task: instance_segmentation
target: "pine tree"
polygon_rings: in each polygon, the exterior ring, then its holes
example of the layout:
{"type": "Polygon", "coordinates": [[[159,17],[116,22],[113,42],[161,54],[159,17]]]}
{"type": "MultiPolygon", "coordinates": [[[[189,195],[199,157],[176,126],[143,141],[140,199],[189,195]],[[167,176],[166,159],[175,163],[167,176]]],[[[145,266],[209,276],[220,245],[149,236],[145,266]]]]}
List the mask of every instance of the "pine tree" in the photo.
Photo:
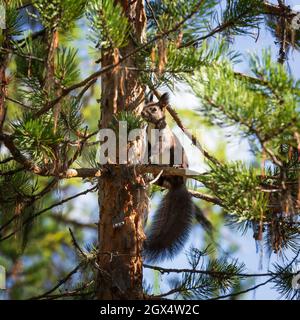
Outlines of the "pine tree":
{"type": "MultiPolygon", "coordinates": [[[[0,261],[9,271],[8,277],[24,283],[25,291],[12,290],[15,298],[52,299],[145,299],[149,298],[216,299],[234,298],[271,282],[285,298],[300,299],[294,283],[299,273],[294,267],[299,255],[299,211],[300,203],[299,170],[300,136],[299,102],[300,94],[299,82],[288,69],[288,59],[294,49],[299,49],[300,31],[293,26],[298,15],[283,1],[273,4],[259,0],[226,0],[222,9],[215,0],[36,0],[31,2],[18,0],[1,0],[6,12],[6,28],[0,31],[0,132],[1,152],[0,165],[0,261]],[[186,170],[168,166],[122,163],[119,157],[105,165],[98,162],[97,149],[104,153],[104,141],[99,141],[99,130],[108,129],[118,133],[120,121],[127,121],[127,131],[142,128],[141,111],[151,93],[158,99],[165,90],[174,91],[178,83],[185,84],[199,100],[201,108],[192,121],[223,127],[236,126],[239,134],[249,140],[255,160],[251,165],[241,162],[231,162],[207,150],[185,126],[185,121],[170,104],[167,108],[170,118],[202,153],[208,168],[205,173],[189,175],[196,187],[189,190],[190,195],[205,205],[221,208],[225,220],[242,232],[252,228],[255,241],[263,243],[269,251],[283,256],[283,264],[274,266],[265,274],[250,274],[243,263],[220,253],[216,247],[219,226],[215,225],[214,237],[208,236],[206,242],[212,244],[205,249],[191,248],[187,255],[189,269],[170,269],[143,263],[144,221],[149,205],[149,193],[163,192],[162,187],[154,185],[158,175],[186,176],[186,170]],[[259,29],[267,27],[279,45],[277,61],[269,50],[249,57],[250,74],[235,72],[235,64],[239,57],[230,45],[239,36],[259,36],[259,29]],[[64,204],[74,206],[75,199],[97,191],[100,219],[95,223],[82,223],[69,216],[55,214],[54,210],[64,204]],[[170,291],[156,294],[143,284],[143,272],[146,268],[179,276],[172,279],[170,291]],[[77,26],[88,29],[88,41],[92,48],[88,63],[80,60],[80,50],[73,49],[84,37],[77,26]],[[85,228],[97,231],[98,243],[85,246],[85,228]],[[58,271],[52,265],[55,254],[66,262],[58,271]],[[266,281],[253,286],[245,280],[266,276],[266,281]],[[88,64],[93,65],[92,72],[83,76],[81,70],[88,64]],[[75,194],[69,195],[76,185],[89,185],[75,194]],[[57,196],[57,190],[68,191],[67,197],[57,196]],[[287,259],[286,252],[293,252],[293,258],[287,259]],[[78,264],[70,268],[75,259],[78,264]]],[[[116,146],[127,149],[132,145],[117,135],[116,146]]]]}

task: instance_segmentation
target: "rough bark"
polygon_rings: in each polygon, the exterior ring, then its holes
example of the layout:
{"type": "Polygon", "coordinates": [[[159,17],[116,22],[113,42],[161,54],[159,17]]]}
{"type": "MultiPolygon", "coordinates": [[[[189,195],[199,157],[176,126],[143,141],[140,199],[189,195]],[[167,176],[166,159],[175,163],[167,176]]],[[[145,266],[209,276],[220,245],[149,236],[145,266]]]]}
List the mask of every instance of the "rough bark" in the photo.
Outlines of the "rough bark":
{"type": "MultiPolygon", "coordinates": [[[[143,216],[147,206],[147,196],[142,175],[136,174],[124,166],[123,170],[115,170],[112,165],[108,173],[101,176],[99,183],[99,205],[100,211],[98,264],[99,268],[97,282],[97,299],[143,299],[142,278],[142,246],[144,238],[143,225],[143,216]]],[[[135,58],[133,55],[115,69],[103,75],[101,85],[102,96],[101,103],[101,113],[100,128],[107,128],[114,114],[122,110],[132,110],[138,114],[143,105],[139,103],[144,93],[144,88],[139,82],[137,73],[126,69],[126,67],[137,67],[135,58]]],[[[138,45],[145,41],[144,37],[146,18],[143,0],[132,1],[124,0],[116,0],[121,4],[128,19],[132,25],[134,39],[130,39],[128,44],[120,50],[121,57],[130,52],[138,45]]],[[[102,67],[108,66],[119,58],[118,50],[102,52],[102,67]]]]}

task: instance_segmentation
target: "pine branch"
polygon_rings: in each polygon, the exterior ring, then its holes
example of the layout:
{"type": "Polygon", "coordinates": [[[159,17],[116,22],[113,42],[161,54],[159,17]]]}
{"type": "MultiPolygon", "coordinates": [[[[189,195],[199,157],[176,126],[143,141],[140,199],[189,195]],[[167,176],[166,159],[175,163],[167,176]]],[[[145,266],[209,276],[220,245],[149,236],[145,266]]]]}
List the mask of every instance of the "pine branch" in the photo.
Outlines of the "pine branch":
{"type": "MultiPolygon", "coordinates": [[[[243,278],[258,277],[269,277],[267,280],[261,283],[244,290],[212,298],[207,300],[219,300],[236,296],[256,290],[256,289],[265,285],[273,281],[292,266],[299,256],[300,249],[292,260],[281,272],[276,273],[268,272],[270,273],[260,274],[234,273],[230,274],[222,272],[218,272],[207,270],[184,269],[160,268],[162,267],[144,265],[144,267],[148,268],[164,273],[177,273],[200,274],[207,275],[218,278],[219,277],[230,276],[234,276],[243,278]]],[[[201,289],[201,284],[197,286],[196,284],[187,286],[186,287],[184,283],[174,288],[167,292],[163,293],[159,295],[154,295],[150,297],[156,298],[160,298],[168,296],[172,294],[180,293],[184,293],[195,290],[201,289]]]]}
{"type": "Polygon", "coordinates": [[[9,162],[15,159],[13,157],[9,157],[3,160],[0,160],[0,163],[1,165],[9,162]]]}
{"type": "MultiPolygon", "coordinates": [[[[0,134],[0,141],[2,140],[13,156],[15,161],[23,165],[25,169],[37,175],[44,176],[52,176],[60,178],[58,179],[71,178],[85,178],[100,177],[104,171],[106,171],[105,167],[112,166],[116,168],[120,168],[123,166],[115,164],[105,165],[103,169],[99,168],[100,169],[87,168],[69,169],[59,172],[50,167],[41,167],[37,165],[31,160],[24,156],[22,154],[16,147],[13,142],[13,136],[5,134],[0,134]]],[[[142,165],[136,165],[130,166],[138,173],[148,173],[159,174],[161,170],[164,170],[165,174],[172,175],[186,176],[190,178],[200,176],[197,172],[187,169],[183,169],[179,167],[174,166],[172,167],[164,165],[142,165]]],[[[86,140],[96,133],[92,133],[85,137],[86,140]]]]}
{"type": "Polygon", "coordinates": [[[3,173],[0,169],[0,176],[11,176],[24,170],[25,169],[24,167],[20,167],[20,168],[15,169],[4,172],[3,173]]]}
{"type": "Polygon", "coordinates": [[[218,300],[235,296],[246,293],[252,291],[256,290],[256,289],[265,285],[276,279],[280,274],[289,269],[298,258],[299,254],[300,254],[300,250],[299,249],[297,253],[295,256],[291,261],[283,270],[281,273],[276,274],[265,281],[248,289],[233,293],[221,296],[211,299],[212,300],[218,300]]]}
{"type": "Polygon", "coordinates": [[[64,293],[51,295],[45,296],[46,297],[42,300],[54,300],[62,298],[75,297],[91,296],[92,295],[96,293],[93,291],[85,292],[81,292],[94,283],[94,281],[91,281],[91,282],[73,291],[69,291],[64,293]]]}
{"type": "MultiPolygon", "coordinates": [[[[229,21],[225,21],[205,35],[199,37],[181,45],[180,48],[188,47],[212,37],[219,33],[220,33],[234,26],[239,22],[238,20],[244,16],[242,15],[237,18],[228,20],[229,21]]],[[[270,14],[270,15],[283,17],[285,20],[287,17],[292,18],[297,15],[297,12],[292,11],[288,6],[282,5],[284,6],[279,6],[266,2],[264,2],[264,6],[265,10],[261,12],[263,13],[261,14],[270,14]]],[[[247,15],[247,12],[243,13],[247,15]]]]}
{"type": "MultiPolygon", "coordinates": [[[[56,179],[54,179],[47,184],[45,188],[38,193],[38,194],[30,196],[26,196],[27,199],[26,204],[27,207],[31,206],[34,202],[40,199],[52,190],[57,183],[59,181],[56,179]]],[[[0,233],[10,225],[11,225],[12,222],[19,218],[18,215],[14,215],[11,219],[9,219],[6,223],[1,226],[0,227],[0,233]]]]}
{"type": "Polygon", "coordinates": [[[80,101],[84,95],[89,89],[92,86],[96,83],[97,79],[94,79],[92,80],[84,86],[80,93],[78,94],[76,98],[78,102],[79,101],[80,101]]]}
{"type": "Polygon", "coordinates": [[[71,92],[86,85],[95,79],[99,77],[105,73],[110,71],[117,67],[130,57],[138,53],[146,48],[155,42],[166,37],[172,33],[176,32],[177,30],[181,28],[183,24],[195,15],[205,0],[201,0],[189,14],[179,22],[171,28],[156,36],[143,45],[139,46],[124,56],[119,59],[118,62],[109,65],[97,71],[82,81],[67,88],[62,89],[61,95],[56,98],[43,107],[33,116],[38,117],[45,113],[54,107],[57,103],[71,92]]]}
{"type": "Polygon", "coordinates": [[[32,55],[24,54],[14,49],[12,49],[4,48],[0,47],[0,52],[15,54],[15,55],[25,58],[29,60],[33,60],[38,61],[44,63],[44,59],[37,57],[32,55]]]}
{"type": "Polygon", "coordinates": [[[0,132],[0,141],[3,141],[4,144],[10,152],[14,158],[14,160],[23,165],[23,167],[32,172],[36,174],[42,174],[45,170],[40,167],[26,157],[18,150],[13,141],[13,137],[11,136],[0,132]]]}
{"type": "Polygon", "coordinates": [[[64,199],[59,202],[52,205],[34,214],[24,221],[21,226],[9,234],[1,238],[0,237],[0,242],[8,239],[15,235],[18,232],[26,225],[31,222],[42,214],[50,210],[67,202],[83,195],[86,195],[87,193],[95,191],[98,187],[97,185],[93,187],[85,190],[85,191],[78,193],[70,197],[64,199]]]}
{"type": "Polygon", "coordinates": [[[183,292],[189,290],[189,289],[183,286],[178,286],[180,287],[176,287],[172,289],[167,292],[157,295],[153,295],[150,297],[158,299],[163,298],[170,295],[177,293],[183,292]]]}
{"type": "MultiPolygon", "coordinates": [[[[262,137],[259,131],[254,127],[252,123],[251,124],[246,121],[243,120],[232,113],[230,114],[227,113],[226,116],[230,119],[236,122],[236,124],[240,124],[246,127],[249,131],[249,133],[251,133],[256,136],[256,137],[260,143],[263,149],[270,157],[275,164],[280,167],[282,166],[282,163],[271,150],[267,147],[266,143],[267,143],[266,137],[262,138],[262,137]]],[[[224,106],[216,104],[211,98],[205,96],[205,100],[211,105],[215,108],[216,108],[224,112],[225,109],[224,106]]]]}
{"type": "Polygon", "coordinates": [[[156,25],[158,30],[160,31],[158,32],[162,32],[161,27],[160,29],[159,23],[156,17],[156,15],[149,1],[150,0],[146,0],[146,3],[151,13],[152,18],[154,21],[156,25]]]}
{"type": "MultiPolygon", "coordinates": [[[[80,141],[78,142],[78,146],[76,151],[75,153],[69,161],[68,160],[67,166],[70,167],[76,160],[81,154],[82,151],[84,147],[84,145],[88,139],[94,135],[95,134],[89,135],[87,135],[87,126],[84,134],[80,141]]],[[[97,133],[96,131],[95,135],[97,133]]]]}
{"type": "MultiPolygon", "coordinates": [[[[32,160],[28,157],[23,155],[18,148],[14,145],[14,139],[13,135],[1,134],[0,132],[0,141],[3,141],[5,145],[12,155],[15,161],[21,164],[26,170],[31,172],[37,175],[44,176],[55,176],[61,178],[59,179],[65,178],[69,178],[69,171],[63,172],[58,172],[58,168],[54,166],[46,165],[42,167],[38,165],[32,160]]],[[[79,143],[80,148],[77,151],[71,160],[68,161],[70,166],[76,159],[79,154],[85,142],[92,137],[97,134],[98,130],[89,134],[85,133],[84,135],[79,134],[83,137],[79,143]]],[[[91,172],[88,168],[87,170],[83,170],[83,176],[91,172]]],[[[7,175],[12,173],[2,173],[1,171],[1,175],[7,175]]],[[[95,172],[90,176],[93,176],[97,173],[95,172]]]]}
{"type": "Polygon", "coordinates": [[[57,285],[54,286],[54,287],[43,294],[27,299],[30,300],[39,300],[45,298],[55,291],[69,280],[73,275],[77,273],[84,264],[83,262],[82,262],[78,264],[72,271],[68,273],[66,277],[59,281],[57,285]]]}
{"type": "Polygon", "coordinates": [[[93,230],[97,229],[97,224],[95,223],[84,223],[77,220],[73,219],[67,217],[62,214],[55,214],[51,216],[51,218],[58,222],[63,224],[64,225],[72,225],[76,228],[80,228],[79,229],[83,228],[87,228],[93,230]]]}
{"type": "Polygon", "coordinates": [[[196,198],[201,199],[206,201],[223,207],[224,206],[222,202],[223,201],[218,198],[210,195],[202,193],[192,190],[188,190],[191,196],[192,196],[196,198]]]}
{"type": "Polygon", "coordinates": [[[267,1],[264,2],[264,7],[265,9],[264,14],[270,14],[270,15],[282,17],[282,16],[288,18],[288,17],[292,18],[296,16],[299,13],[294,11],[288,6],[286,5],[276,5],[267,1]]]}
{"type": "Polygon", "coordinates": [[[19,105],[25,109],[30,110],[31,110],[33,109],[29,106],[28,106],[21,102],[13,98],[6,96],[6,98],[5,96],[6,100],[10,101],[18,105],[19,105]]]}
{"type": "Polygon", "coordinates": [[[185,48],[190,46],[194,46],[196,43],[198,46],[198,43],[214,36],[217,34],[222,32],[226,30],[235,25],[235,20],[229,20],[218,26],[205,35],[199,37],[195,39],[193,39],[187,42],[180,45],[180,48],[185,48]]]}
{"type": "Polygon", "coordinates": [[[134,172],[138,174],[151,173],[155,175],[159,174],[163,169],[163,175],[186,176],[184,177],[195,178],[199,176],[198,172],[187,169],[184,169],[179,166],[175,166],[171,167],[167,165],[152,165],[144,164],[130,165],[108,164],[109,165],[104,165],[100,168],[96,169],[88,168],[68,169],[62,176],[66,178],[76,178],[74,177],[84,178],[101,177],[102,174],[110,171],[110,167],[116,170],[121,170],[125,166],[130,170],[134,170],[134,172]]]}
{"type": "Polygon", "coordinates": [[[269,283],[274,279],[275,279],[275,276],[274,276],[259,284],[249,288],[241,291],[228,294],[216,297],[217,298],[207,299],[210,300],[219,300],[227,298],[229,298],[241,295],[255,290],[269,283]]]}
{"type": "Polygon", "coordinates": [[[15,41],[16,45],[17,43],[18,48],[22,48],[25,47],[28,40],[29,39],[33,40],[43,36],[45,35],[46,29],[42,29],[42,30],[29,34],[26,38],[20,39],[15,41]]]}
{"type": "Polygon", "coordinates": [[[69,231],[72,239],[72,243],[75,248],[80,254],[82,257],[86,259],[87,257],[87,256],[83,251],[79,245],[71,228],[69,228],[69,231]]]}
{"type": "Polygon", "coordinates": [[[191,273],[209,275],[213,277],[228,276],[235,276],[243,278],[257,277],[261,277],[272,276],[275,274],[270,272],[268,273],[253,273],[255,274],[247,273],[232,273],[216,271],[207,270],[187,269],[182,269],[166,268],[144,264],[143,263],[143,267],[148,269],[152,269],[153,270],[158,271],[162,274],[177,273],[191,273]]]}

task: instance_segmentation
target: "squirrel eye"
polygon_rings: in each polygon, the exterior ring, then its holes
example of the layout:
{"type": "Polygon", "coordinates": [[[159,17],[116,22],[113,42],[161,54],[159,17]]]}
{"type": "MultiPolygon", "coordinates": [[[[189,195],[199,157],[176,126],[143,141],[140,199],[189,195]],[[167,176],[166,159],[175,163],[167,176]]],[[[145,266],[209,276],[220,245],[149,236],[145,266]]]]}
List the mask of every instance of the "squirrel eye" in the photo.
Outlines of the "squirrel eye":
{"type": "Polygon", "coordinates": [[[152,112],[156,112],[157,110],[157,108],[155,106],[153,109],[152,107],[152,112]]]}

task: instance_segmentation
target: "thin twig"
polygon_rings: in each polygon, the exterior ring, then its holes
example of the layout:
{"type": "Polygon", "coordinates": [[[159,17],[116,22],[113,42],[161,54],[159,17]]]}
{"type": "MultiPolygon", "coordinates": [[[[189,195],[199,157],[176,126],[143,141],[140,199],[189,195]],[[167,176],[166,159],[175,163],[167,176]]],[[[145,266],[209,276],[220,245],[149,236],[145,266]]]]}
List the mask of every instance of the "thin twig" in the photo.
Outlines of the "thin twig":
{"type": "Polygon", "coordinates": [[[9,157],[5,159],[0,161],[1,166],[2,165],[11,161],[15,159],[13,157],[9,157]]]}
{"type": "Polygon", "coordinates": [[[79,269],[83,266],[83,264],[82,262],[78,264],[72,271],[68,273],[66,277],[59,281],[57,285],[56,285],[51,289],[46,292],[45,293],[35,297],[30,298],[29,300],[38,300],[44,298],[49,295],[55,291],[61,286],[69,280],[73,275],[77,273],[79,269]]]}
{"type": "Polygon", "coordinates": [[[98,187],[97,185],[84,191],[76,194],[70,197],[64,199],[59,202],[52,205],[36,213],[32,216],[28,218],[23,222],[21,227],[18,228],[6,236],[0,239],[0,242],[6,240],[10,238],[23,228],[25,225],[29,223],[36,218],[42,214],[52,209],[78,197],[84,195],[85,195],[90,192],[95,191],[98,187]]]}
{"type": "Polygon", "coordinates": [[[13,98],[6,96],[5,98],[10,101],[21,106],[26,109],[33,110],[33,108],[29,106],[28,106],[21,102],[13,98]]]}
{"type": "Polygon", "coordinates": [[[83,286],[76,290],[72,291],[65,292],[60,294],[56,294],[47,296],[46,295],[44,299],[41,300],[55,300],[61,298],[74,297],[78,297],[89,296],[95,293],[94,291],[84,292],[79,292],[85,289],[92,284],[93,284],[93,281],[90,282],[90,283],[84,286],[83,286]]]}
{"type": "Polygon", "coordinates": [[[134,49],[123,57],[120,58],[117,62],[104,67],[92,74],[88,77],[82,81],[67,88],[63,89],[61,95],[56,98],[47,104],[43,107],[37,112],[33,116],[38,117],[45,113],[55,106],[59,101],[67,95],[74,90],[87,85],[90,81],[115,68],[133,55],[137,53],[146,48],[153,43],[165,37],[181,28],[184,23],[196,14],[198,10],[201,6],[205,0],[200,0],[193,10],[184,18],[173,27],[158,35],[154,37],[146,43],[134,49]]]}
{"type": "Polygon", "coordinates": [[[85,259],[87,256],[83,251],[79,245],[74,235],[74,233],[73,233],[71,228],[68,228],[72,239],[72,242],[74,246],[80,253],[85,259]]]}
{"type": "Polygon", "coordinates": [[[97,229],[97,224],[95,223],[87,223],[81,222],[77,220],[66,217],[64,215],[60,214],[55,214],[50,217],[52,218],[58,222],[61,223],[74,226],[76,228],[88,228],[93,230],[97,229]]]}
{"type": "Polygon", "coordinates": [[[208,202],[210,202],[216,205],[222,206],[222,207],[224,206],[221,199],[212,196],[207,194],[201,193],[197,191],[192,190],[188,190],[188,191],[193,197],[204,200],[208,202]]]}
{"type": "Polygon", "coordinates": [[[237,292],[225,295],[210,299],[211,300],[218,300],[230,297],[236,296],[255,290],[260,287],[272,281],[285,271],[295,262],[299,255],[300,251],[300,249],[292,260],[284,269],[284,270],[279,273],[274,274],[274,276],[273,276],[264,282],[261,283],[250,288],[237,292]]]}
{"type": "Polygon", "coordinates": [[[151,13],[151,15],[153,19],[154,20],[157,27],[160,32],[161,32],[161,27],[160,29],[159,23],[157,19],[154,11],[149,1],[147,0],[146,1],[146,3],[151,13]]]}
{"type": "MultiPolygon", "coordinates": [[[[31,206],[34,202],[40,199],[45,195],[52,190],[52,189],[56,184],[58,180],[57,179],[53,179],[44,189],[37,194],[35,195],[29,196],[25,195],[26,198],[32,198],[27,202],[26,203],[26,207],[27,207],[31,206]]],[[[5,229],[14,221],[19,217],[18,215],[14,215],[14,216],[1,226],[0,227],[0,233],[5,229]]]]}
{"type": "Polygon", "coordinates": [[[143,263],[143,267],[154,270],[158,271],[163,274],[164,273],[189,273],[204,274],[214,276],[216,277],[221,276],[235,276],[243,278],[256,277],[260,277],[271,276],[275,274],[273,273],[256,273],[252,274],[242,273],[233,273],[217,271],[206,270],[188,269],[184,269],[166,268],[144,264],[143,263]]]}
{"type": "Polygon", "coordinates": [[[12,49],[8,49],[0,47],[0,52],[11,53],[21,57],[25,58],[29,60],[35,60],[40,62],[44,62],[44,59],[34,56],[22,53],[12,49]]]}
{"type": "Polygon", "coordinates": [[[94,79],[92,80],[84,86],[84,87],[81,91],[76,98],[77,102],[79,102],[82,98],[86,92],[90,87],[96,83],[97,79],[94,79]]]}

